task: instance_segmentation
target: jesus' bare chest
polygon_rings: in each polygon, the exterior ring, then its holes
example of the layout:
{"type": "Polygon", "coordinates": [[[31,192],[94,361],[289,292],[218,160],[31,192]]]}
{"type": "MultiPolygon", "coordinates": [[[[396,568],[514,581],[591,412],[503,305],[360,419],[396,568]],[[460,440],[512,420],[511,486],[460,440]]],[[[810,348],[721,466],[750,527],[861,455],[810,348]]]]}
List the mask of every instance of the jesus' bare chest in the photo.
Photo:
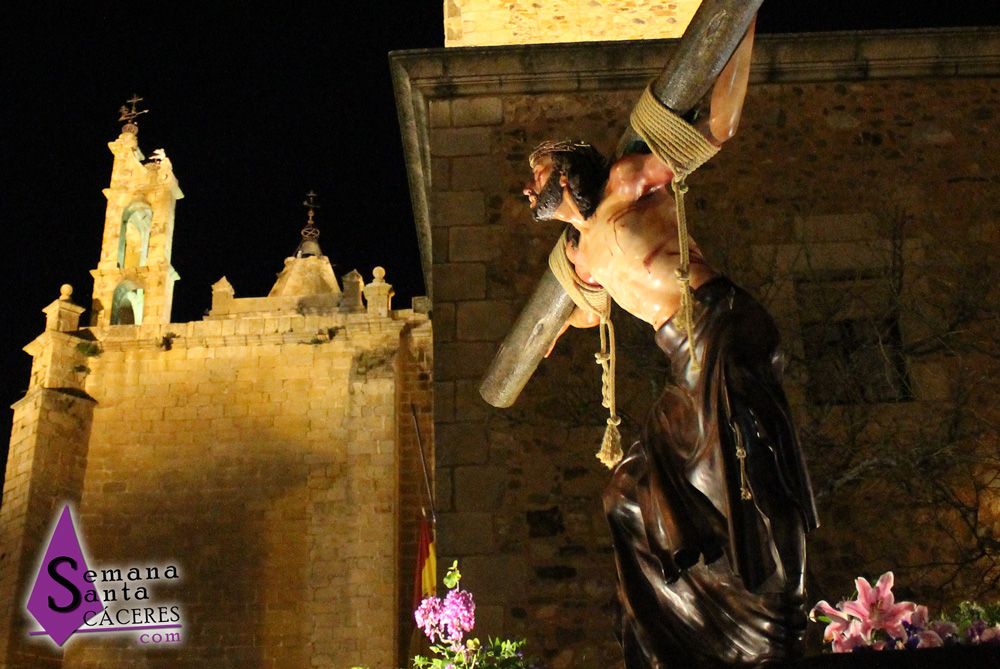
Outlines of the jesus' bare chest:
{"type": "MultiPolygon", "coordinates": [[[[666,192],[657,192],[631,202],[609,200],[603,203],[581,232],[577,267],[587,272],[594,282],[603,286],[620,307],[657,327],[675,312],[681,296],[675,274],[680,262],[679,246],[673,199],[666,192]]],[[[695,285],[714,274],[703,262],[697,247],[692,243],[692,281],[695,285]]]]}

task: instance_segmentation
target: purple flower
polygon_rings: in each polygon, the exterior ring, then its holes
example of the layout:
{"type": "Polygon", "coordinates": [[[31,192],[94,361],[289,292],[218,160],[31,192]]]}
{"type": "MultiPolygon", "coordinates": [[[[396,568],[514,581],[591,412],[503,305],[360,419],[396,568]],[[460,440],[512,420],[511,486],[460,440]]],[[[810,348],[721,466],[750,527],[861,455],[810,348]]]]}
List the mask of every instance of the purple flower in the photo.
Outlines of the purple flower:
{"type": "Polygon", "coordinates": [[[460,642],[465,634],[473,629],[475,624],[475,605],[471,592],[456,589],[448,592],[440,609],[440,623],[447,631],[447,638],[454,643],[460,642]]]}
{"type": "Polygon", "coordinates": [[[1000,625],[988,626],[985,621],[980,619],[973,622],[969,627],[967,631],[967,636],[971,644],[993,644],[1000,645],[1000,625]]]}
{"type": "Polygon", "coordinates": [[[970,643],[977,644],[980,642],[981,635],[986,631],[987,627],[986,622],[978,618],[967,627],[967,637],[970,643]]]}
{"type": "Polygon", "coordinates": [[[433,642],[436,641],[436,636],[440,634],[440,630],[442,619],[442,602],[436,596],[431,596],[424,599],[416,610],[414,614],[417,626],[421,628],[426,636],[433,642]]]}
{"type": "Polygon", "coordinates": [[[926,630],[919,633],[912,638],[918,638],[918,642],[915,647],[918,648],[923,648],[940,647],[944,645],[944,641],[937,633],[932,630],[926,630]]]}
{"type": "Polygon", "coordinates": [[[930,623],[930,630],[935,631],[944,641],[952,640],[956,640],[959,632],[959,630],[956,624],[949,621],[940,620],[930,623]]]}

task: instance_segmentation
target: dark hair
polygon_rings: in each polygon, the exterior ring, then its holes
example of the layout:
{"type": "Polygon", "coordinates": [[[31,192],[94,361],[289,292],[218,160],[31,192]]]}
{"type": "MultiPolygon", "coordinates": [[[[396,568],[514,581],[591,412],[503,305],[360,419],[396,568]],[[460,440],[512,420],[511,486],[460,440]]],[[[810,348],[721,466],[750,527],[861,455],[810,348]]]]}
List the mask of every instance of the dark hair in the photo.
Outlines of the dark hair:
{"type": "Polygon", "coordinates": [[[571,196],[584,218],[588,218],[596,211],[609,173],[610,165],[601,153],[588,143],[575,141],[547,141],[536,147],[529,157],[529,164],[533,166],[540,159],[546,156],[551,157],[554,169],[553,177],[566,176],[571,196]]]}

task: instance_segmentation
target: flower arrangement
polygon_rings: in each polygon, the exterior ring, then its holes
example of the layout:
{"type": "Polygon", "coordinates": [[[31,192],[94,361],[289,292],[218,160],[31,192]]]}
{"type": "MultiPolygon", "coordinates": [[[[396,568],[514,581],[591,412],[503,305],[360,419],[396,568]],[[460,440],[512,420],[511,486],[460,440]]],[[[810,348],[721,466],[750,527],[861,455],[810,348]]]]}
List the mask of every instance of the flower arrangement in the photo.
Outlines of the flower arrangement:
{"type": "Polygon", "coordinates": [[[433,644],[430,649],[436,657],[428,658],[420,656],[413,657],[413,668],[421,669],[529,669],[530,665],[523,655],[524,640],[517,641],[489,639],[485,645],[475,638],[466,639],[465,635],[473,630],[475,623],[475,603],[471,593],[459,587],[461,576],[456,560],[449,569],[443,581],[449,592],[442,598],[432,596],[424,599],[414,613],[417,625],[433,644]]]}
{"type": "Polygon", "coordinates": [[[969,602],[963,602],[955,616],[956,622],[944,620],[930,621],[927,607],[910,602],[896,602],[892,590],[895,575],[890,571],[881,576],[874,587],[864,578],[856,578],[856,598],[849,601],[842,601],[835,607],[824,601],[818,602],[809,614],[810,620],[826,623],[824,641],[830,643],[833,652],[851,652],[861,649],[886,650],[936,647],[963,642],[973,644],[1000,644],[1000,603],[985,607],[969,602]]]}

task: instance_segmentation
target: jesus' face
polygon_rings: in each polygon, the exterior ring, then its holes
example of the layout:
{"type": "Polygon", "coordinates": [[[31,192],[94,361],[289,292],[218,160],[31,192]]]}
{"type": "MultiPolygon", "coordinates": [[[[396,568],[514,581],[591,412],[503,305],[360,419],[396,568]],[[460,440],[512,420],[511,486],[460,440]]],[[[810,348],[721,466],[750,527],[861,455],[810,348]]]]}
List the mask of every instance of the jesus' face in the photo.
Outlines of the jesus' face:
{"type": "Polygon", "coordinates": [[[551,156],[543,156],[537,160],[533,166],[533,182],[527,183],[522,193],[528,197],[533,217],[537,221],[545,221],[553,219],[555,213],[561,204],[564,196],[563,187],[560,181],[560,175],[556,172],[551,156]]]}

